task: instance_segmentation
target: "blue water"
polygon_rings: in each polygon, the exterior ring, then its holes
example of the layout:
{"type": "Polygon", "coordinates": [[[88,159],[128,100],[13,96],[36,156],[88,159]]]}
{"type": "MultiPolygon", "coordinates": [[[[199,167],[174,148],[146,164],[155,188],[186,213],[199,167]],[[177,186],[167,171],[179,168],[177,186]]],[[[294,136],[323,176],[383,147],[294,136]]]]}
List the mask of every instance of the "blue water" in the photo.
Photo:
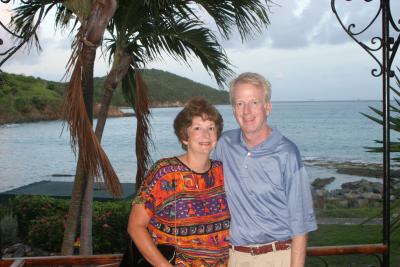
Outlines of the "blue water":
{"type": "MultiPolygon", "coordinates": [[[[381,154],[367,153],[363,147],[374,145],[373,139],[381,139],[382,131],[380,126],[361,115],[360,112],[372,114],[367,106],[374,106],[380,108],[380,101],[333,101],[331,102],[275,102],[269,122],[297,144],[304,159],[313,159],[323,161],[381,162],[381,154]]],[[[76,165],[76,159],[69,146],[69,133],[64,129],[60,121],[0,125],[0,192],[42,180],[72,180],[72,177],[52,177],[53,174],[74,174],[76,165]]],[[[103,146],[109,157],[119,177],[122,182],[134,182],[136,167],[134,142],[136,127],[136,119],[132,117],[108,118],[103,138],[103,146]]],[[[154,159],[183,153],[173,132],[172,125],[173,120],[180,108],[157,108],[152,110],[152,134],[154,141],[154,146],[151,152],[154,159]]],[[[231,106],[217,106],[224,118],[225,129],[234,129],[237,125],[232,115],[231,106]]],[[[311,177],[331,176],[332,171],[315,167],[308,169],[311,177]]]]}

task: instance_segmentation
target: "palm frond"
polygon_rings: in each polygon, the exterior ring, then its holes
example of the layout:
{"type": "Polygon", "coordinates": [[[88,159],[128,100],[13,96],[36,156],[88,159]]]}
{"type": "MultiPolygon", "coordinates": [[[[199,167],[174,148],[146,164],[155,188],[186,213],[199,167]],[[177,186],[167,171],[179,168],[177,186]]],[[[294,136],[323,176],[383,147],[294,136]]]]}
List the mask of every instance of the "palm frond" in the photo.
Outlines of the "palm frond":
{"type": "Polygon", "coordinates": [[[84,102],[82,86],[82,76],[83,72],[82,55],[79,50],[79,46],[77,46],[70,60],[70,64],[69,68],[73,68],[71,78],[67,88],[67,92],[65,100],[65,115],[71,137],[71,147],[76,155],[76,148],[79,147],[79,151],[84,168],[89,175],[93,176],[99,180],[103,179],[108,190],[115,196],[122,196],[122,190],[117,176],[108,158],[102,148],[94,132],[88,115],[86,112],[86,107],[84,102]],[[107,180],[103,178],[107,176],[107,180]]]}
{"type": "Polygon", "coordinates": [[[149,107],[149,101],[147,93],[148,90],[138,67],[130,69],[122,82],[122,87],[123,93],[126,99],[131,105],[135,112],[137,120],[136,137],[136,142],[135,146],[137,161],[136,184],[136,189],[139,189],[140,185],[141,185],[148,167],[151,162],[149,147],[151,144],[149,120],[151,115],[149,107]]]}
{"type": "MultiPolygon", "coordinates": [[[[363,112],[359,113],[371,120],[377,122],[375,123],[382,124],[383,122],[383,120],[379,118],[377,118],[363,112]]],[[[373,109],[372,107],[369,108],[373,109]]],[[[381,113],[380,110],[379,113],[381,113]]]]}
{"type": "Polygon", "coordinates": [[[204,67],[209,73],[213,75],[218,84],[222,86],[227,79],[232,75],[231,65],[223,49],[219,44],[214,34],[199,21],[194,20],[186,21],[182,19],[173,22],[164,20],[160,17],[155,27],[147,24],[142,26],[141,30],[149,34],[138,35],[137,42],[141,43],[146,51],[146,55],[151,59],[162,57],[162,51],[170,55],[176,60],[184,63],[188,63],[188,56],[193,56],[199,58],[204,67]],[[147,27],[156,28],[155,32],[150,31],[147,27]]]}
{"type": "Polygon", "coordinates": [[[42,1],[34,1],[27,3],[25,3],[15,8],[13,16],[11,18],[10,25],[14,34],[19,36],[20,39],[24,40],[27,44],[29,49],[33,44],[40,52],[41,48],[37,33],[38,26],[42,21],[47,14],[50,8],[55,5],[54,1],[48,0],[42,1]],[[45,7],[49,5],[48,9],[45,7]]]}
{"type": "Polygon", "coordinates": [[[82,85],[83,81],[91,82],[87,80],[94,77],[86,77],[85,74],[88,75],[92,72],[93,62],[90,61],[95,58],[95,51],[92,46],[97,44],[103,34],[102,30],[106,28],[103,23],[104,28],[92,28],[93,24],[99,17],[104,18],[103,10],[106,16],[113,10],[104,10],[98,5],[93,8],[88,24],[81,26],[77,35],[73,43],[73,52],[68,62],[67,69],[67,74],[72,71],[71,79],[68,85],[67,92],[65,99],[65,115],[71,137],[71,143],[72,149],[76,154],[76,147],[79,147],[79,154],[84,169],[88,175],[92,176],[99,181],[104,181],[107,189],[115,196],[121,196],[122,192],[118,177],[115,172],[106,154],[102,148],[93,130],[87,107],[83,95],[83,90],[82,85]],[[88,51],[94,52],[88,56],[88,51]],[[85,43],[92,43],[89,47],[85,43]]]}
{"type": "MultiPolygon", "coordinates": [[[[390,178],[391,185],[390,194],[395,196],[397,200],[390,204],[391,208],[392,216],[391,220],[390,229],[391,233],[399,231],[400,227],[400,217],[399,213],[400,207],[400,203],[399,199],[400,193],[400,188],[397,186],[400,182],[400,178],[392,176],[390,178]]],[[[398,107],[392,104],[390,106],[390,111],[394,114],[389,114],[389,127],[391,131],[400,132],[400,117],[395,117],[396,114],[400,113],[400,100],[396,98],[400,96],[400,90],[390,85],[390,90],[395,94],[395,101],[398,107]]],[[[389,146],[389,150],[392,154],[391,160],[396,162],[400,162],[400,157],[397,155],[400,151],[400,141],[390,141],[389,146]]],[[[372,107],[368,107],[379,117],[376,117],[362,113],[364,116],[381,125],[383,125],[383,112],[380,110],[372,107]]],[[[374,140],[380,146],[374,147],[366,147],[368,152],[383,153],[383,142],[380,140],[374,140]]],[[[398,88],[400,88],[400,80],[396,74],[395,77],[398,88]]],[[[397,70],[400,71],[400,70],[397,66],[397,70]]]]}
{"type": "Polygon", "coordinates": [[[203,7],[210,15],[214,20],[218,28],[224,37],[227,38],[231,35],[234,29],[237,29],[242,39],[245,40],[254,36],[259,33],[270,23],[267,12],[269,9],[268,2],[273,2],[268,0],[263,3],[263,1],[245,0],[215,1],[209,0],[194,1],[203,7]]]}
{"type": "MultiPolygon", "coordinates": [[[[66,9],[62,3],[66,3],[65,1],[59,0],[37,0],[35,1],[22,2],[22,4],[13,10],[13,15],[11,18],[10,26],[12,30],[9,32],[15,37],[15,42],[19,43],[7,52],[8,56],[0,62],[0,66],[11,57],[14,53],[20,49],[26,44],[29,52],[33,45],[34,45],[38,51],[41,51],[41,47],[37,32],[41,23],[52,9],[56,8],[55,17],[55,27],[67,28],[69,20],[73,17],[72,12],[66,9]]],[[[75,26],[77,25],[75,21],[75,26]]]]}

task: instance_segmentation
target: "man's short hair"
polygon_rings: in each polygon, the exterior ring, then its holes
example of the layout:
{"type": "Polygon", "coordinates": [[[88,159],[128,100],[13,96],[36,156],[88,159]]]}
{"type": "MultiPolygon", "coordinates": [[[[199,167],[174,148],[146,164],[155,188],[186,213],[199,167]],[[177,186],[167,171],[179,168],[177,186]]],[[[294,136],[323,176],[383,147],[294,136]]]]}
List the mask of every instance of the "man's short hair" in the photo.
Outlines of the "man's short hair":
{"type": "Polygon", "coordinates": [[[229,90],[231,103],[233,103],[233,92],[236,86],[237,85],[241,83],[245,84],[248,83],[253,85],[262,89],[265,97],[265,100],[267,103],[270,102],[271,96],[271,85],[269,81],[267,80],[261,75],[257,73],[249,72],[244,72],[230,82],[229,86],[229,90]]]}

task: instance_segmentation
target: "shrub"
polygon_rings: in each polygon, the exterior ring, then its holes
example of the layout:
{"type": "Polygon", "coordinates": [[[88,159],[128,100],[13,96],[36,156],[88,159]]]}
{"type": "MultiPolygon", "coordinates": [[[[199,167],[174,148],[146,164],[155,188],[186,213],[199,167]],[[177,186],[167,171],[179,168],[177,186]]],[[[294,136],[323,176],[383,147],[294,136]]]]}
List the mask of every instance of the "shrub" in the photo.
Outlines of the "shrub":
{"type": "MultiPolygon", "coordinates": [[[[52,252],[60,251],[64,230],[65,217],[68,211],[69,200],[58,199],[45,196],[18,196],[9,202],[18,221],[18,235],[22,241],[26,242],[34,247],[43,249],[52,252]]],[[[129,201],[111,201],[109,202],[94,202],[93,221],[93,249],[95,254],[104,253],[123,252],[126,248],[129,238],[127,232],[127,224],[131,206],[129,201]]]]}
{"type": "Polygon", "coordinates": [[[45,108],[47,104],[47,100],[45,98],[38,96],[33,96],[32,99],[32,103],[36,108],[37,109],[41,111],[45,108]]]}
{"type": "Polygon", "coordinates": [[[11,112],[15,111],[15,107],[13,105],[13,101],[12,97],[8,96],[5,96],[0,98],[0,114],[3,116],[8,113],[13,113],[11,112]]]}
{"type": "Polygon", "coordinates": [[[45,217],[31,221],[31,226],[28,235],[29,244],[36,248],[40,248],[49,252],[60,252],[61,248],[64,230],[64,218],[56,215],[55,216],[45,217]]]}
{"type": "Polygon", "coordinates": [[[28,99],[22,98],[19,98],[15,99],[15,106],[16,110],[22,113],[27,113],[31,111],[32,109],[32,105],[30,100],[28,99]]]}
{"type": "Polygon", "coordinates": [[[57,199],[45,196],[18,196],[11,201],[11,205],[13,212],[16,216],[18,221],[19,237],[24,240],[28,235],[29,229],[31,224],[33,220],[54,216],[59,216],[60,218],[64,218],[68,211],[68,202],[64,200],[57,199]]]}
{"type": "Polygon", "coordinates": [[[1,240],[2,244],[7,245],[9,245],[14,244],[18,242],[17,231],[17,222],[16,218],[12,215],[10,214],[6,214],[8,215],[3,216],[0,221],[0,232],[1,240]]]}
{"type": "Polygon", "coordinates": [[[51,82],[48,82],[47,87],[48,90],[55,91],[56,89],[56,84],[51,82]]]}
{"type": "Polygon", "coordinates": [[[95,202],[93,216],[93,248],[95,253],[104,253],[123,252],[126,248],[129,238],[127,232],[127,225],[131,206],[129,201],[117,201],[115,202],[95,202]]]}

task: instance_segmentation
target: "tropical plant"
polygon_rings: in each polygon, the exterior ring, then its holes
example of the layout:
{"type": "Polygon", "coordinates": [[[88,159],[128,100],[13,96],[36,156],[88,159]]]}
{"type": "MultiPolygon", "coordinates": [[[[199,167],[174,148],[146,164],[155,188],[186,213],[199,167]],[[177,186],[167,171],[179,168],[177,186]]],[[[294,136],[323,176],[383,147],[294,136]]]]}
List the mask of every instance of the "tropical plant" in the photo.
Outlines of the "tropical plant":
{"type": "MultiPolygon", "coordinates": [[[[136,138],[136,154],[138,163],[137,184],[139,184],[148,163],[148,151],[147,145],[149,138],[148,118],[149,114],[147,92],[144,82],[138,70],[140,66],[144,66],[146,62],[162,57],[162,51],[170,54],[176,59],[186,63],[190,54],[199,58],[205,68],[214,75],[217,82],[222,85],[230,74],[229,63],[215,36],[197,14],[199,7],[206,11],[213,20],[223,37],[229,38],[236,27],[243,40],[261,30],[269,23],[267,15],[268,2],[247,0],[213,1],[118,1],[119,5],[117,10],[117,1],[80,1],[68,0],[60,2],[48,1],[33,1],[37,6],[53,4],[57,7],[56,20],[65,25],[74,13],[80,23],[68,69],[72,73],[66,97],[66,111],[73,148],[79,147],[78,163],[69,215],[62,250],[62,254],[71,254],[80,209],[87,218],[91,218],[93,178],[103,178],[109,190],[116,195],[120,194],[120,186],[116,175],[107,157],[99,144],[113,90],[121,81],[125,94],[132,104],[136,112],[138,123],[136,138]],[[111,71],[105,82],[105,94],[95,135],[91,127],[93,102],[93,69],[96,51],[102,40],[106,27],[111,35],[108,50],[113,61],[111,71]]],[[[91,254],[91,219],[82,220],[81,234],[88,238],[81,237],[81,254],[91,254]]],[[[19,25],[27,25],[34,20],[32,9],[27,8],[32,16],[25,20],[26,14],[18,18],[23,22],[19,25]]]]}
{"type": "MultiPolygon", "coordinates": [[[[398,138],[400,131],[400,81],[399,76],[395,75],[396,84],[397,88],[390,86],[390,90],[395,94],[394,103],[390,105],[389,127],[392,133],[392,136],[396,136],[398,141],[390,141],[389,148],[394,155],[391,160],[395,162],[400,163],[400,157],[398,153],[400,152],[400,139],[398,138]]],[[[400,229],[400,177],[390,176],[390,194],[395,197],[395,201],[391,203],[391,213],[392,215],[391,220],[390,229],[392,233],[400,229]]],[[[368,114],[362,113],[365,116],[375,122],[383,126],[383,112],[375,107],[370,106],[369,108],[378,116],[373,116],[368,114]]],[[[383,141],[379,140],[374,141],[379,145],[376,147],[367,147],[367,152],[379,153],[383,153],[383,141]]],[[[398,67],[397,69],[399,72],[400,70],[398,67]]]]}
{"type": "MultiPolygon", "coordinates": [[[[139,66],[144,67],[147,62],[160,58],[162,52],[172,55],[175,59],[186,63],[190,54],[199,58],[206,70],[213,74],[217,82],[222,85],[231,73],[229,62],[212,31],[206,28],[205,23],[196,15],[195,8],[201,5],[207,10],[227,39],[233,27],[237,27],[243,39],[255,29],[259,30],[269,22],[264,6],[258,1],[194,1],[184,2],[180,1],[156,2],[135,2],[121,0],[108,28],[111,37],[108,41],[108,50],[113,58],[112,68],[104,84],[104,95],[96,127],[96,137],[101,138],[113,92],[122,80],[122,88],[127,100],[132,106],[135,111],[137,120],[136,143],[135,147],[137,160],[136,187],[140,185],[150,159],[148,145],[150,136],[148,123],[149,111],[149,101],[147,97],[147,89],[139,70],[139,66]]],[[[88,209],[82,214],[89,214],[88,209]]],[[[93,180],[89,178],[89,183],[93,180]]]]}
{"type": "MultiPolygon", "coordinates": [[[[76,231],[83,205],[89,206],[86,210],[91,210],[91,200],[85,204],[85,200],[92,197],[84,198],[85,187],[91,189],[85,190],[91,194],[92,186],[87,184],[87,177],[97,177],[100,181],[102,177],[109,191],[116,196],[121,195],[121,188],[118,178],[92,129],[93,111],[93,70],[97,47],[101,44],[104,32],[117,6],[117,2],[112,0],[107,1],[81,0],[52,1],[46,0],[24,2],[16,9],[11,21],[15,33],[28,38],[34,38],[35,42],[39,43],[38,37],[29,30],[29,35],[26,29],[30,29],[35,20],[36,12],[40,11],[37,21],[41,22],[51,8],[56,7],[56,25],[63,27],[73,18],[75,18],[74,28],[79,20],[80,26],[73,45],[73,51],[69,63],[68,71],[73,74],[67,88],[65,113],[71,135],[71,142],[74,153],[79,146],[77,174],[75,178],[71,203],[67,220],[62,250],[62,254],[72,254],[76,231]]],[[[91,254],[91,247],[84,242],[91,242],[91,235],[86,238],[82,238],[81,254],[91,254]]],[[[83,228],[91,223],[91,211],[82,221],[89,220],[90,222],[81,224],[83,228]]]]}

